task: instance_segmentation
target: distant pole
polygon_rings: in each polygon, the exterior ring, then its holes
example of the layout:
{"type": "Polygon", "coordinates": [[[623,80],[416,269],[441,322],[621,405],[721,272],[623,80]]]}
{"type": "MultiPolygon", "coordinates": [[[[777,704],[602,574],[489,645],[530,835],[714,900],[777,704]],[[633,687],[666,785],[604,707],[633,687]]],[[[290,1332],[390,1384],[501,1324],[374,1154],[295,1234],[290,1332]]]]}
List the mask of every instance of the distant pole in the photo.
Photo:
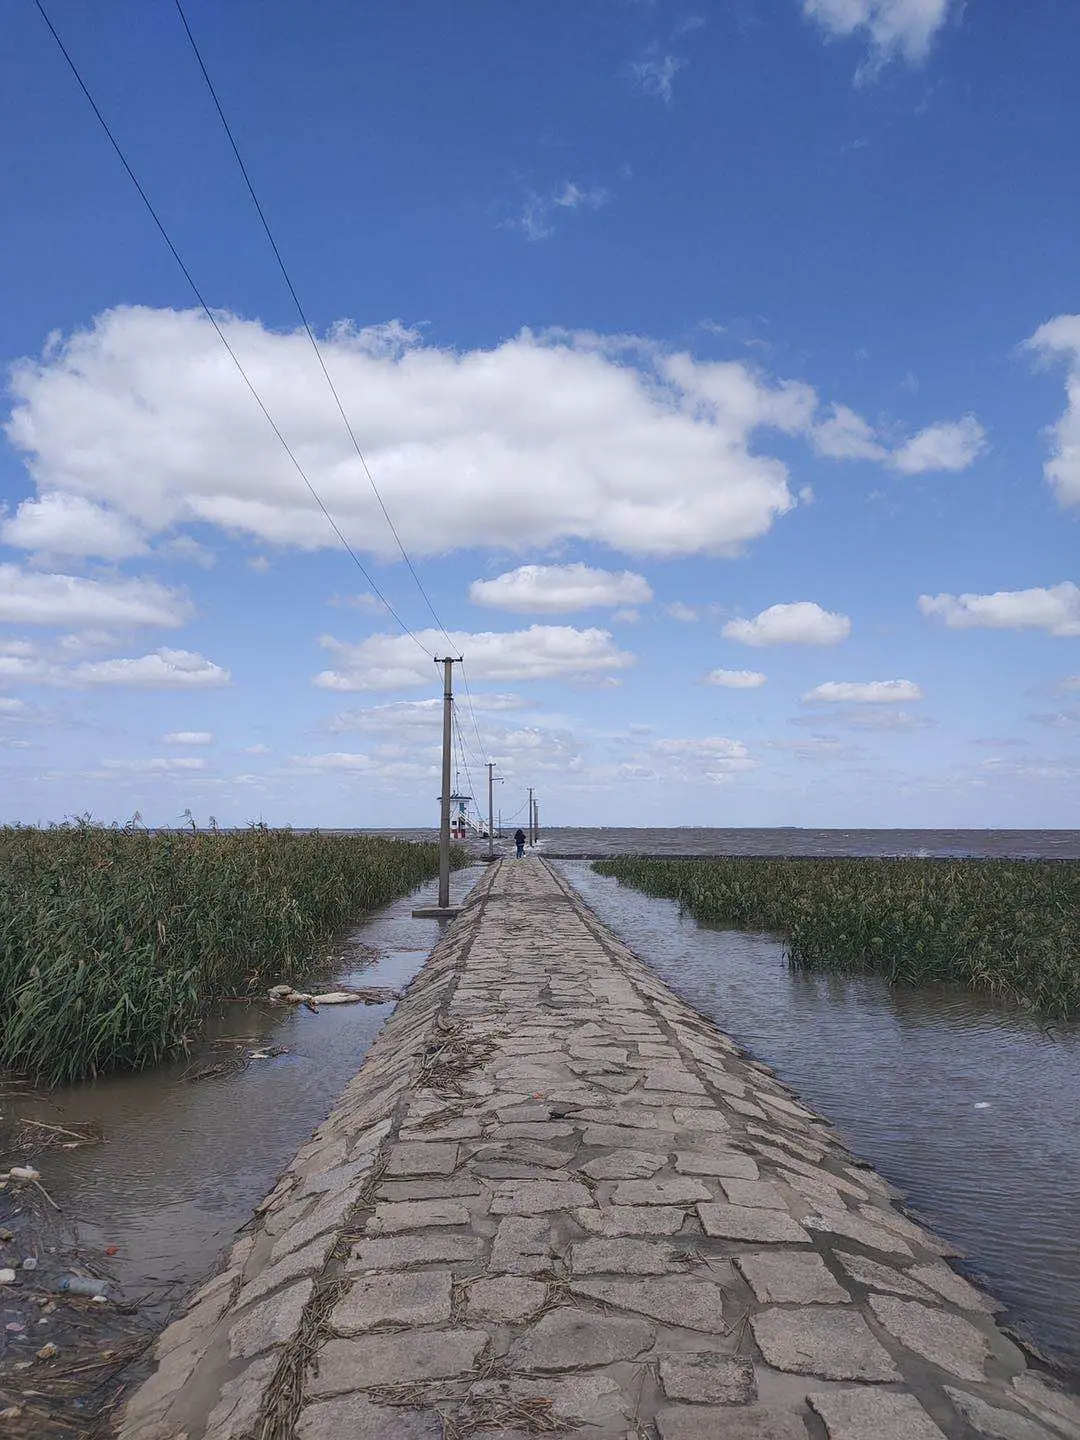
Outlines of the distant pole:
{"type": "Polygon", "coordinates": [[[494,763],[489,761],[486,766],[488,773],[488,837],[489,841],[488,854],[489,861],[494,859],[494,836],[493,789],[494,781],[493,777],[494,763]]]}
{"type": "Polygon", "coordinates": [[[451,759],[453,711],[452,668],[454,663],[460,663],[461,657],[436,658],[436,663],[444,666],[444,682],[442,784],[439,847],[439,909],[449,908],[451,792],[451,759]]]}
{"type": "Polygon", "coordinates": [[[533,841],[533,789],[529,786],[528,795],[528,818],[527,822],[528,830],[528,842],[531,848],[533,841]]]}
{"type": "Polygon", "coordinates": [[[533,827],[534,833],[534,842],[539,840],[539,804],[538,799],[534,799],[534,823],[533,827]]]}

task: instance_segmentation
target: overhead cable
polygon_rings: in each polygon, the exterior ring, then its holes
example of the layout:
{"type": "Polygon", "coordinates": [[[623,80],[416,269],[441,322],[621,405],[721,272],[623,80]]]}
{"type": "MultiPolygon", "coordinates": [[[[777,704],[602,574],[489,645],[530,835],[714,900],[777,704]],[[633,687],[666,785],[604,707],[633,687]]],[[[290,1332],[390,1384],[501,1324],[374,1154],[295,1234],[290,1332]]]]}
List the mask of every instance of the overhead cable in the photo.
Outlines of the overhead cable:
{"type": "Polygon", "coordinates": [[[419,639],[376,584],[316,490],[243,366],[153,205],[40,0],[33,1],[123,167],[202,309],[266,420],[333,531],[375,595],[402,630],[431,659],[433,654],[419,639]]]}

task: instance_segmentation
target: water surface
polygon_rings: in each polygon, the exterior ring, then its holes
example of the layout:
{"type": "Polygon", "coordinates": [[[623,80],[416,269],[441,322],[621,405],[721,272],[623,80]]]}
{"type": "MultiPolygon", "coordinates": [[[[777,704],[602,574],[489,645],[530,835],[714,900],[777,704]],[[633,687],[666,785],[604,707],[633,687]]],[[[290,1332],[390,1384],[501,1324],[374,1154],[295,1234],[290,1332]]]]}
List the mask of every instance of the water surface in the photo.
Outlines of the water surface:
{"type": "Polygon", "coordinates": [[[655,899],[596,874],[586,862],[563,861],[557,866],[601,918],[679,994],[776,1071],[835,1126],[848,1145],[906,1193],[907,1203],[966,1254],[965,1268],[1008,1306],[1005,1321],[1026,1332],[1049,1357],[1080,1373],[1080,1025],[1055,1025],[1051,1030],[959,987],[898,988],[872,976],[817,975],[789,970],[778,939],[701,926],[669,900],[655,899]]]}

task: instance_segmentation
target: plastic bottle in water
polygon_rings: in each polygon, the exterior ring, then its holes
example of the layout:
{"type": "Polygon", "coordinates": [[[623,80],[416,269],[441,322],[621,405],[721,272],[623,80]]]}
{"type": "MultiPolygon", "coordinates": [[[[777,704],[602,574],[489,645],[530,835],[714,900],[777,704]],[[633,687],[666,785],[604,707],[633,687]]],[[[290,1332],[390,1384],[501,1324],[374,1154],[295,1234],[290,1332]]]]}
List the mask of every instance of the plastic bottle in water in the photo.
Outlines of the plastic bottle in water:
{"type": "Polygon", "coordinates": [[[73,1275],[68,1275],[61,1278],[57,1285],[58,1291],[66,1293],[88,1296],[104,1295],[108,1287],[107,1282],[93,1277],[73,1275]]]}

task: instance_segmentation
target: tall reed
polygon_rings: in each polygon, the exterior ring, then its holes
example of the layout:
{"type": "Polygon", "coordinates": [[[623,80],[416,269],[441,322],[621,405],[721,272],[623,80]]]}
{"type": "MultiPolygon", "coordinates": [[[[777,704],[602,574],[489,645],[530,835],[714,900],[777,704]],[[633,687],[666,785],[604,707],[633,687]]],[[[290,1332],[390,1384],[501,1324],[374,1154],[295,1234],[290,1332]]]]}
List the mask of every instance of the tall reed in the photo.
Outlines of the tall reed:
{"type": "Polygon", "coordinates": [[[134,826],[108,828],[84,822],[46,828],[0,827],[0,1064],[55,1084],[120,1068],[138,1068],[155,1063],[192,1040],[209,1005],[220,996],[262,992],[271,983],[295,978],[325,957],[328,941],[343,924],[417,886],[437,872],[437,847],[371,836],[306,834],[257,827],[241,832],[148,831],[134,826]]]}
{"type": "Polygon", "coordinates": [[[674,899],[701,922],[752,930],[772,931],[783,937],[791,964],[805,969],[828,971],[867,970],[898,983],[958,982],[1059,1020],[1080,1014],[1080,862],[882,858],[818,859],[715,858],[688,860],[658,860],[628,857],[598,862],[593,868],[645,893],[674,899]]]}

